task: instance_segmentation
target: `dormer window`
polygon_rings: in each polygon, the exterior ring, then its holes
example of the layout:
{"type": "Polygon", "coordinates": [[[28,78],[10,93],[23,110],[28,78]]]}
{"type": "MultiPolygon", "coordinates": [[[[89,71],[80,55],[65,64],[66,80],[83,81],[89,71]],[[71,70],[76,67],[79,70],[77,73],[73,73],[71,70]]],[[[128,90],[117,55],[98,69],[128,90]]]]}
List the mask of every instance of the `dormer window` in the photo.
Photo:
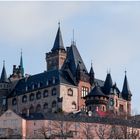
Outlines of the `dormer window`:
{"type": "Polygon", "coordinates": [[[26,86],[25,89],[26,93],[28,90],[28,86],[26,86]]]}
{"type": "Polygon", "coordinates": [[[54,76],[52,82],[54,85],[56,82],[56,80],[54,76]]]}
{"type": "Polygon", "coordinates": [[[33,91],[35,87],[33,83],[32,85],[32,89],[33,91]]]}
{"type": "Polygon", "coordinates": [[[49,85],[49,81],[47,79],[46,83],[47,87],[49,85]]]}
{"type": "Polygon", "coordinates": [[[38,88],[40,88],[40,83],[38,83],[38,88]]]}

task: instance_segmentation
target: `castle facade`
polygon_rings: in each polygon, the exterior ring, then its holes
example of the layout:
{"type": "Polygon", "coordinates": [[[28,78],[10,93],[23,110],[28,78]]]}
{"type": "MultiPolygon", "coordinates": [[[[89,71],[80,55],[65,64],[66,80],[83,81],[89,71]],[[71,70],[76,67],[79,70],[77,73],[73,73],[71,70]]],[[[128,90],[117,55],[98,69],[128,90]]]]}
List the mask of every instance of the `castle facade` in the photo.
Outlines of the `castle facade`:
{"type": "Polygon", "coordinates": [[[20,64],[17,68],[15,64],[13,67],[13,73],[8,78],[6,73],[5,62],[3,65],[0,82],[0,115],[8,109],[12,110],[18,114],[25,114],[37,112],[39,113],[60,112],[69,113],[78,111],[82,110],[88,112],[94,113],[95,111],[99,111],[103,114],[107,112],[111,112],[117,114],[126,113],[130,115],[131,113],[131,97],[132,95],[128,84],[126,72],[125,75],[123,87],[121,92],[118,88],[117,85],[112,82],[111,73],[107,73],[106,79],[102,80],[95,78],[94,70],[92,64],[89,73],[82,59],[74,41],[73,41],[69,47],[65,48],[63,42],[60,26],[59,25],[53,47],[50,52],[46,52],[46,71],[39,73],[35,75],[25,75],[24,72],[22,53],[21,55],[20,64]]]}

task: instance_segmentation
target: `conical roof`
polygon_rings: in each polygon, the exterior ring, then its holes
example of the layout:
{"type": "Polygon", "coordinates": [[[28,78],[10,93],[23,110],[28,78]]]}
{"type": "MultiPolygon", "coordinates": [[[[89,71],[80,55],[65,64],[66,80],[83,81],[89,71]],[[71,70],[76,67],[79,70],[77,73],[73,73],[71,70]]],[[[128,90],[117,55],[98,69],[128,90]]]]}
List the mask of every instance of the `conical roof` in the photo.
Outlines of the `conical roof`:
{"type": "Polygon", "coordinates": [[[111,87],[112,89],[113,84],[112,80],[111,75],[110,73],[107,73],[106,79],[104,84],[103,91],[105,94],[109,94],[110,92],[111,87]]]}
{"type": "Polygon", "coordinates": [[[56,36],[54,44],[52,49],[50,50],[52,51],[61,50],[59,49],[65,50],[63,43],[62,34],[61,33],[60,26],[59,26],[56,36]]]}
{"type": "Polygon", "coordinates": [[[101,88],[97,85],[95,85],[95,86],[87,96],[106,96],[101,90],[101,88]]]}
{"type": "Polygon", "coordinates": [[[93,74],[94,74],[93,66],[91,64],[90,73],[89,71],[90,75],[93,74]]]}
{"type": "Polygon", "coordinates": [[[126,74],[125,73],[124,83],[123,84],[122,95],[131,95],[131,93],[128,82],[126,74]]]}
{"type": "Polygon", "coordinates": [[[23,62],[22,55],[22,51],[21,54],[20,61],[21,73],[24,78],[24,71],[23,62]]]}
{"type": "Polygon", "coordinates": [[[3,69],[2,70],[0,82],[4,83],[2,82],[8,82],[6,71],[5,66],[5,61],[3,61],[3,69]]]}

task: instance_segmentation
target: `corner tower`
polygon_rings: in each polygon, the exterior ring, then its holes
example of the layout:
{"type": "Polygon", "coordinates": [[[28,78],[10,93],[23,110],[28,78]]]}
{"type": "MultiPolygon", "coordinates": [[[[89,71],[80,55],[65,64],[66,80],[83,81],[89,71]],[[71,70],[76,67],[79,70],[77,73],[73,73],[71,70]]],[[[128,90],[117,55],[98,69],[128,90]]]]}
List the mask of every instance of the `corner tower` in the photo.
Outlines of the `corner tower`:
{"type": "Polygon", "coordinates": [[[60,22],[59,24],[58,29],[55,40],[53,47],[51,50],[51,52],[47,53],[46,54],[47,70],[48,71],[50,70],[61,69],[62,66],[66,58],[66,51],[64,47],[63,42],[62,36],[60,28],[60,22]]]}

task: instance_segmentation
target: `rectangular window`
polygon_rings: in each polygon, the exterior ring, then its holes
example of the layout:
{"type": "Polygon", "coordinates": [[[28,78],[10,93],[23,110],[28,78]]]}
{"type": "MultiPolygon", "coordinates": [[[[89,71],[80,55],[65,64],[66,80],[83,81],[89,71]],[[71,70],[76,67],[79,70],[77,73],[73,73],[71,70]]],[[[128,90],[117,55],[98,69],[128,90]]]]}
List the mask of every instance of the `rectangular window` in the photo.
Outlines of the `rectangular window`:
{"type": "Polygon", "coordinates": [[[82,95],[80,96],[84,97],[88,94],[89,90],[89,88],[88,87],[84,87],[83,85],[82,90],[82,95]]]}

